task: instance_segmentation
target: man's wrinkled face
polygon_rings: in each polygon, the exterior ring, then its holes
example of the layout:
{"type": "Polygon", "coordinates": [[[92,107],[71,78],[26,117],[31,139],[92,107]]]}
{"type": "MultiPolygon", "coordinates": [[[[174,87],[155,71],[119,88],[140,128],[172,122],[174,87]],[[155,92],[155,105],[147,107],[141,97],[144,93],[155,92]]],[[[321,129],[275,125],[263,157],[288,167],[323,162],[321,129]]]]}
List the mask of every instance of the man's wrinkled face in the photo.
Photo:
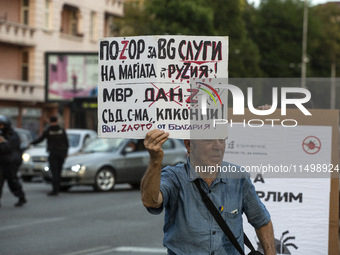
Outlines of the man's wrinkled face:
{"type": "Polygon", "coordinates": [[[216,140],[183,140],[189,153],[190,161],[193,166],[212,166],[221,165],[223,159],[225,148],[225,139],[218,139],[220,140],[214,139],[216,140]]]}

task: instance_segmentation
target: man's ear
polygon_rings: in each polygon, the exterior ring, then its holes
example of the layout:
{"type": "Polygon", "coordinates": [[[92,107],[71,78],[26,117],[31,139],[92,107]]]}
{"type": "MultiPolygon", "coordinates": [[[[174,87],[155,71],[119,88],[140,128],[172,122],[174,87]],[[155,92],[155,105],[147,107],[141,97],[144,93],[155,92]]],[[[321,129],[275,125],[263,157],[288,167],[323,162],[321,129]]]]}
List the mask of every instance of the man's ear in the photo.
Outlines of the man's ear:
{"type": "Polygon", "coordinates": [[[190,140],[184,139],[183,141],[188,153],[190,153],[190,140]]]}

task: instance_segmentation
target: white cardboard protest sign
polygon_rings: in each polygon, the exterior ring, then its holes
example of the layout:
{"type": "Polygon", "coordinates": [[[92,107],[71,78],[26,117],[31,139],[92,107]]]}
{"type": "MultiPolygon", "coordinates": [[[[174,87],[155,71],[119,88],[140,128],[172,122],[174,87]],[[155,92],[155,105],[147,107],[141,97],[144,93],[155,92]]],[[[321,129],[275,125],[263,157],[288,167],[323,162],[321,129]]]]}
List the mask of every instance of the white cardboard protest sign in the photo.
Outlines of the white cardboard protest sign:
{"type": "Polygon", "coordinates": [[[105,38],[100,41],[98,80],[98,132],[100,137],[109,137],[144,138],[148,131],[158,128],[170,133],[170,137],[177,138],[198,138],[207,133],[211,133],[210,138],[225,138],[227,135],[226,126],[213,127],[213,119],[225,119],[227,115],[227,90],[222,88],[222,84],[227,84],[228,70],[228,37],[182,36],[144,36],[142,37],[125,37],[105,38]],[[223,82],[216,80],[224,78],[223,82]]]}
{"type": "MultiPolygon", "coordinates": [[[[229,126],[224,160],[239,165],[250,174],[256,190],[260,198],[270,213],[274,228],[276,254],[294,254],[298,255],[321,254],[335,254],[339,253],[338,238],[338,196],[339,192],[338,179],[339,174],[338,125],[338,111],[326,110],[310,110],[313,116],[303,116],[299,110],[290,109],[285,118],[297,120],[299,125],[292,127],[286,127],[278,125],[264,125],[260,127],[254,127],[244,124],[256,117],[247,112],[245,116],[237,117],[229,113],[229,118],[234,118],[238,125],[229,126]],[[244,118],[245,122],[239,121],[244,118]]],[[[258,249],[259,243],[254,230],[244,216],[244,230],[254,246],[258,249]]],[[[276,119],[281,119],[278,110],[269,118],[276,119]]]]}
{"type": "MultiPolygon", "coordinates": [[[[317,126],[299,126],[289,129],[282,127],[273,127],[267,125],[257,129],[249,127],[237,127],[229,128],[229,138],[226,143],[225,160],[239,165],[246,166],[254,183],[257,193],[269,211],[274,225],[276,247],[280,247],[276,253],[281,254],[327,254],[328,248],[329,214],[330,177],[329,168],[331,161],[331,127],[317,126]],[[303,141],[311,134],[319,139],[321,146],[321,150],[314,154],[307,153],[303,147],[303,141]],[[324,165],[326,166],[323,178],[312,178],[324,165]],[[261,172],[261,170],[270,171],[275,174],[270,176],[268,172],[261,172]]],[[[257,246],[258,241],[254,230],[245,218],[244,229],[254,245],[257,246]]]]}

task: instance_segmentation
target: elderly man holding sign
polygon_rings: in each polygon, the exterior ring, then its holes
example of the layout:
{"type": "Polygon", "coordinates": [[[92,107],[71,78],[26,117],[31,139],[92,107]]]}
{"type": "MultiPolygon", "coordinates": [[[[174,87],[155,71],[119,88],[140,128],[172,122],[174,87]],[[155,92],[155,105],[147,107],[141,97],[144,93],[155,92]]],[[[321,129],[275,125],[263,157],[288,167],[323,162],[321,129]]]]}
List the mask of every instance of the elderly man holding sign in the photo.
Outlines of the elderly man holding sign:
{"type": "MultiPolygon", "coordinates": [[[[164,153],[161,147],[168,138],[169,133],[156,129],[147,133],[144,143],[150,155],[149,165],[141,184],[142,202],[151,214],[160,214],[165,207],[164,240],[164,245],[168,250],[168,254],[244,254],[243,249],[244,240],[242,214],[245,213],[249,222],[254,227],[266,255],[276,254],[274,244],[273,227],[269,213],[256,194],[254,187],[247,175],[243,174],[227,178],[218,171],[210,171],[214,169],[237,167],[222,160],[225,148],[225,139],[184,140],[189,156],[186,164],[179,164],[175,166],[168,166],[162,169],[162,161],[164,153]],[[235,237],[236,245],[231,236],[227,237],[204,203],[208,196],[235,237]],[[201,195],[207,197],[202,200],[201,195]]],[[[254,251],[250,254],[259,254],[254,251]]]]}

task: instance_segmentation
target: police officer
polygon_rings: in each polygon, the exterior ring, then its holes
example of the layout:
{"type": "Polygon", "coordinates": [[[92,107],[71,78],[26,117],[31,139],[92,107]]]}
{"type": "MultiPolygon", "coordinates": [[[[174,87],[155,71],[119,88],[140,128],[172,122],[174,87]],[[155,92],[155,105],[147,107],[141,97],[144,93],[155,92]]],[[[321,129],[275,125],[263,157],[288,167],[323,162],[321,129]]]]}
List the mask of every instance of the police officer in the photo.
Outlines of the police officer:
{"type": "Polygon", "coordinates": [[[49,153],[49,164],[52,175],[52,182],[53,190],[47,194],[53,196],[57,196],[59,192],[62,167],[68,152],[69,143],[67,137],[65,130],[58,125],[58,121],[57,117],[53,116],[50,119],[50,126],[44,131],[42,135],[30,144],[36,144],[42,142],[46,137],[47,141],[47,150],[49,153]]]}
{"type": "Polygon", "coordinates": [[[18,202],[14,206],[19,207],[26,203],[27,201],[25,197],[25,194],[20,183],[17,173],[22,162],[22,152],[20,148],[20,139],[18,135],[11,126],[11,120],[6,116],[0,114],[0,129],[1,133],[0,138],[0,199],[2,194],[2,187],[6,178],[9,187],[11,191],[15,196],[19,198],[18,202]]]}

